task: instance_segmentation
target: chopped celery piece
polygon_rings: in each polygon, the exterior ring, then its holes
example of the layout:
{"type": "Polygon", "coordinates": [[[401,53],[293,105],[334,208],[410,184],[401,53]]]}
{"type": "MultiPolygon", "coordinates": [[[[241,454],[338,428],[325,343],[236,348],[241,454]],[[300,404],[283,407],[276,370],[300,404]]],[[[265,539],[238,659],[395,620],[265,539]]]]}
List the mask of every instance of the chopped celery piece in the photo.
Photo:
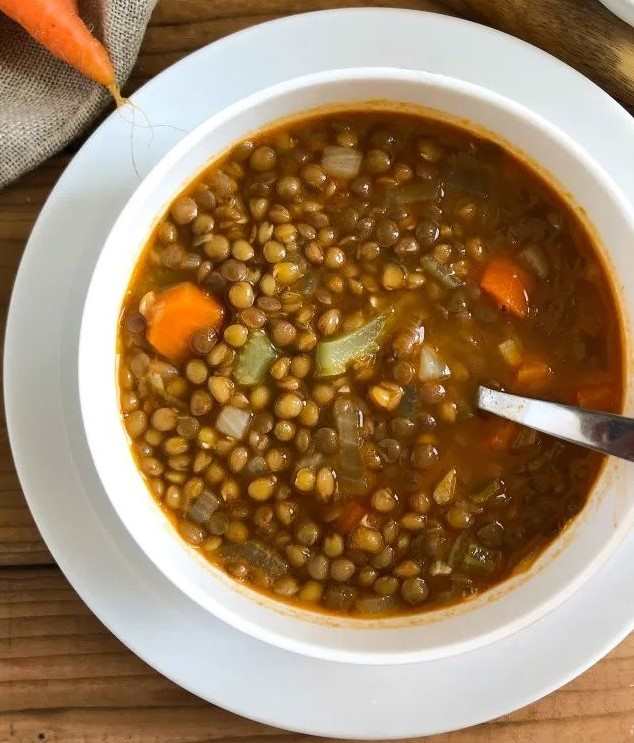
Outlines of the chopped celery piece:
{"type": "Polygon", "coordinates": [[[418,376],[421,381],[425,382],[434,381],[446,378],[451,376],[451,369],[432,347],[428,344],[422,344],[419,354],[418,376]]]}
{"type": "Polygon", "coordinates": [[[346,495],[362,495],[366,493],[368,486],[368,482],[366,470],[361,454],[363,418],[363,413],[360,403],[356,398],[348,397],[340,397],[335,400],[333,408],[333,414],[339,438],[339,455],[335,466],[340,491],[346,495]]]}
{"type": "Polygon", "coordinates": [[[479,540],[484,546],[492,548],[498,548],[502,546],[504,538],[504,528],[500,522],[491,522],[486,524],[477,531],[477,536],[479,540]]]}
{"type": "Polygon", "coordinates": [[[427,254],[422,257],[420,261],[421,265],[426,272],[446,288],[453,289],[460,287],[464,285],[464,281],[455,274],[453,268],[436,260],[433,256],[427,254]]]}
{"type": "Polygon", "coordinates": [[[501,564],[502,554],[499,550],[485,547],[476,542],[469,533],[465,532],[458,536],[451,550],[448,561],[454,571],[460,571],[472,576],[489,576],[497,572],[501,564]]]}
{"type": "Polygon", "coordinates": [[[315,356],[316,365],[315,376],[322,377],[333,376],[343,374],[351,363],[376,353],[379,348],[379,341],[387,326],[391,313],[385,313],[376,317],[361,327],[351,332],[333,339],[318,343],[315,356]]]}
{"type": "Polygon", "coordinates": [[[465,571],[473,575],[485,575],[490,576],[498,570],[501,560],[501,551],[487,548],[472,541],[468,546],[462,558],[462,566],[465,571]]]}
{"type": "Polygon", "coordinates": [[[471,501],[479,505],[483,505],[500,491],[502,487],[502,483],[498,478],[488,483],[478,491],[470,495],[469,497],[471,501]]]}
{"type": "Polygon", "coordinates": [[[246,344],[242,347],[238,356],[234,376],[237,382],[242,385],[250,386],[262,383],[269,368],[278,355],[278,351],[263,331],[259,330],[252,330],[249,334],[246,344]]]}

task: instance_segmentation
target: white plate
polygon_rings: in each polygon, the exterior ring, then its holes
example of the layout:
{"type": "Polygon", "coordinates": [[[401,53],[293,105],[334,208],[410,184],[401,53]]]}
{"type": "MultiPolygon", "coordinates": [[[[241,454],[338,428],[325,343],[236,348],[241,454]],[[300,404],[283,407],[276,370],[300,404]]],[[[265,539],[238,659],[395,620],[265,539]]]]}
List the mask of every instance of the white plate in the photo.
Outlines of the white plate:
{"type": "MultiPolygon", "coordinates": [[[[623,638],[634,625],[634,584],[631,580],[634,540],[630,538],[608,564],[563,606],[520,633],[498,643],[458,657],[405,666],[362,667],[312,660],[259,643],[214,619],[173,587],[142,555],[108,503],[88,453],[78,410],[76,355],[80,313],[88,281],[101,246],[117,214],[138,182],[131,161],[130,127],[121,114],[113,114],[90,138],[57,183],[35,226],[17,278],[7,328],[5,355],[5,395],[9,430],[18,472],[36,521],[55,558],[82,598],[108,627],[139,656],[180,685],[214,703],[255,720],[308,733],[351,738],[381,739],[419,736],[472,725],[512,711],[548,693],[587,668],[623,638]]],[[[251,92],[293,76],[336,67],[378,65],[418,68],[480,83],[541,113],[583,144],[634,200],[634,171],[630,167],[634,144],[634,125],[623,109],[582,76],[535,48],[484,27],[440,15],[379,9],[336,11],[294,16],[241,32],[194,53],[153,80],[133,97],[155,128],[135,130],[133,145],[138,170],[143,174],[186,132],[218,109],[251,92]]]]}
{"type": "Polygon", "coordinates": [[[600,0],[606,7],[628,24],[634,26],[634,0],[600,0]]]}

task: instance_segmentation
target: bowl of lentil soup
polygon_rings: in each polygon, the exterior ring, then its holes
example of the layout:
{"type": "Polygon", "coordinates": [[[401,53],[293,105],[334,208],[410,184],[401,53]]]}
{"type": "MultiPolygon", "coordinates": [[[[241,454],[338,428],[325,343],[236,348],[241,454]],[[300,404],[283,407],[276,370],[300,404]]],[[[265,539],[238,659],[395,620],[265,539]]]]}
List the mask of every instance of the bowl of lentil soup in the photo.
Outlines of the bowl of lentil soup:
{"type": "Polygon", "coordinates": [[[478,382],[621,412],[625,395],[625,330],[634,300],[633,288],[613,281],[634,268],[626,246],[634,236],[631,210],[607,177],[569,138],[527,110],[472,84],[419,72],[373,69],[332,71],[290,81],[248,98],[212,117],[178,144],[143,181],[113,227],[92,279],[82,321],[79,366],[82,415],[95,464],[112,504],[145,555],[183,591],[216,616],[265,641],[312,656],[361,663],[411,662],[464,651],[516,631],[563,601],[612,551],[631,523],[634,498],[626,476],[627,466],[480,415],[473,406],[478,382]]]}

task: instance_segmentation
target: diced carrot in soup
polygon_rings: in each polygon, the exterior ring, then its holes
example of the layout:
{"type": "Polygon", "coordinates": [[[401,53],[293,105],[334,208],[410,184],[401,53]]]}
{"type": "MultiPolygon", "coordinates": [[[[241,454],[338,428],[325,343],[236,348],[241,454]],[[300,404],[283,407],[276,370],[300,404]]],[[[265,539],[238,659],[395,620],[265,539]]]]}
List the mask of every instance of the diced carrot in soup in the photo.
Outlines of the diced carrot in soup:
{"type": "Polygon", "coordinates": [[[521,365],[517,370],[516,375],[516,384],[519,389],[529,391],[540,391],[544,389],[548,386],[552,373],[551,367],[544,360],[528,360],[521,365]]]}
{"type": "Polygon", "coordinates": [[[205,327],[220,328],[224,315],[223,306],[213,297],[207,294],[193,284],[187,282],[172,286],[159,294],[152,308],[148,320],[147,339],[159,353],[174,362],[182,360],[189,351],[191,338],[194,332],[205,327]]]}
{"type": "Polygon", "coordinates": [[[534,283],[533,279],[528,273],[509,258],[499,257],[491,261],[486,267],[480,283],[482,289],[490,295],[497,303],[502,308],[521,318],[527,317],[529,306],[529,293],[534,283]]]}

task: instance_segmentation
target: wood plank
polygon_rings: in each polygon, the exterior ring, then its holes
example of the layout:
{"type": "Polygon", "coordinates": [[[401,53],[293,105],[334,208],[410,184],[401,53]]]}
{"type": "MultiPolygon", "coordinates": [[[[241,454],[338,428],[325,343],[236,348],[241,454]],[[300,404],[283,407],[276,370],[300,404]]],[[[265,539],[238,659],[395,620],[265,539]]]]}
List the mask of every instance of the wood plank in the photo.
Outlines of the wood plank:
{"type": "MultiPolygon", "coordinates": [[[[207,704],[172,684],[130,653],[91,614],[56,568],[6,569],[0,572],[0,656],[3,665],[0,680],[0,740],[5,740],[11,729],[16,740],[35,740],[40,730],[45,729],[48,743],[144,741],[167,740],[182,743],[231,737],[250,741],[265,735],[292,743],[300,737],[273,730],[236,717],[207,704]]],[[[580,729],[584,732],[583,743],[625,742],[634,729],[634,636],[630,637],[603,661],[566,687],[529,707],[484,726],[432,739],[438,743],[526,743],[538,740],[577,743],[580,729]]]]}
{"type": "MultiPolygon", "coordinates": [[[[70,160],[70,154],[63,153],[50,159],[34,171],[24,176],[0,192],[0,325],[3,337],[7,309],[14,278],[30,231],[50,191],[70,160]]],[[[44,565],[53,563],[53,559],[40,536],[24,498],[11,455],[3,411],[0,417],[0,567],[14,565],[44,565]]]]}
{"type": "Polygon", "coordinates": [[[593,0],[441,0],[457,14],[468,14],[479,21],[521,38],[550,53],[571,65],[596,83],[629,109],[634,111],[634,28],[618,19],[603,5],[593,0]]]}
{"type": "MultiPolygon", "coordinates": [[[[14,466],[9,446],[8,437],[4,420],[0,418],[0,567],[14,565],[36,565],[51,564],[53,559],[41,538],[24,498],[14,466]]],[[[6,298],[0,286],[0,302],[8,300],[8,289],[6,298]]],[[[0,280],[3,275],[0,268],[0,280]]],[[[3,322],[4,311],[1,314],[3,322]]]]}
{"type": "MultiPolygon", "coordinates": [[[[141,709],[91,709],[18,712],[8,724],[0,715],[0,732],[12,737],[6,740],[39,743],[149,743],[208,743],[212,741],[227,740],[254,743],[265,741],[272,743],[327,743],[336,739],[305,736],[266,728],[209,705],[205,707],[166,707],[151,710],[141,709]]],[[[572,722],[536,721],[515,723],[511,720],[504,720],[444,735],[414,739],[420,743],[548,743],[625,743],[632,739],[631,718],[626,715],[612,715],[608,717],[584,717],[572,722]]]]}
{"type": "Polygon", "coordinates": [[[288,15],[294,13],[333,9],[345,7],[393,7],[451,13],[443,4],[443,0],[367,0],[363,2],[332,0],[256,0],[185,0],[162,0],[157,6],[152,18],[151,28],[167,25],[185,23],[197,23],[215,19],[251,17],[255,14],[288,15]]]}

